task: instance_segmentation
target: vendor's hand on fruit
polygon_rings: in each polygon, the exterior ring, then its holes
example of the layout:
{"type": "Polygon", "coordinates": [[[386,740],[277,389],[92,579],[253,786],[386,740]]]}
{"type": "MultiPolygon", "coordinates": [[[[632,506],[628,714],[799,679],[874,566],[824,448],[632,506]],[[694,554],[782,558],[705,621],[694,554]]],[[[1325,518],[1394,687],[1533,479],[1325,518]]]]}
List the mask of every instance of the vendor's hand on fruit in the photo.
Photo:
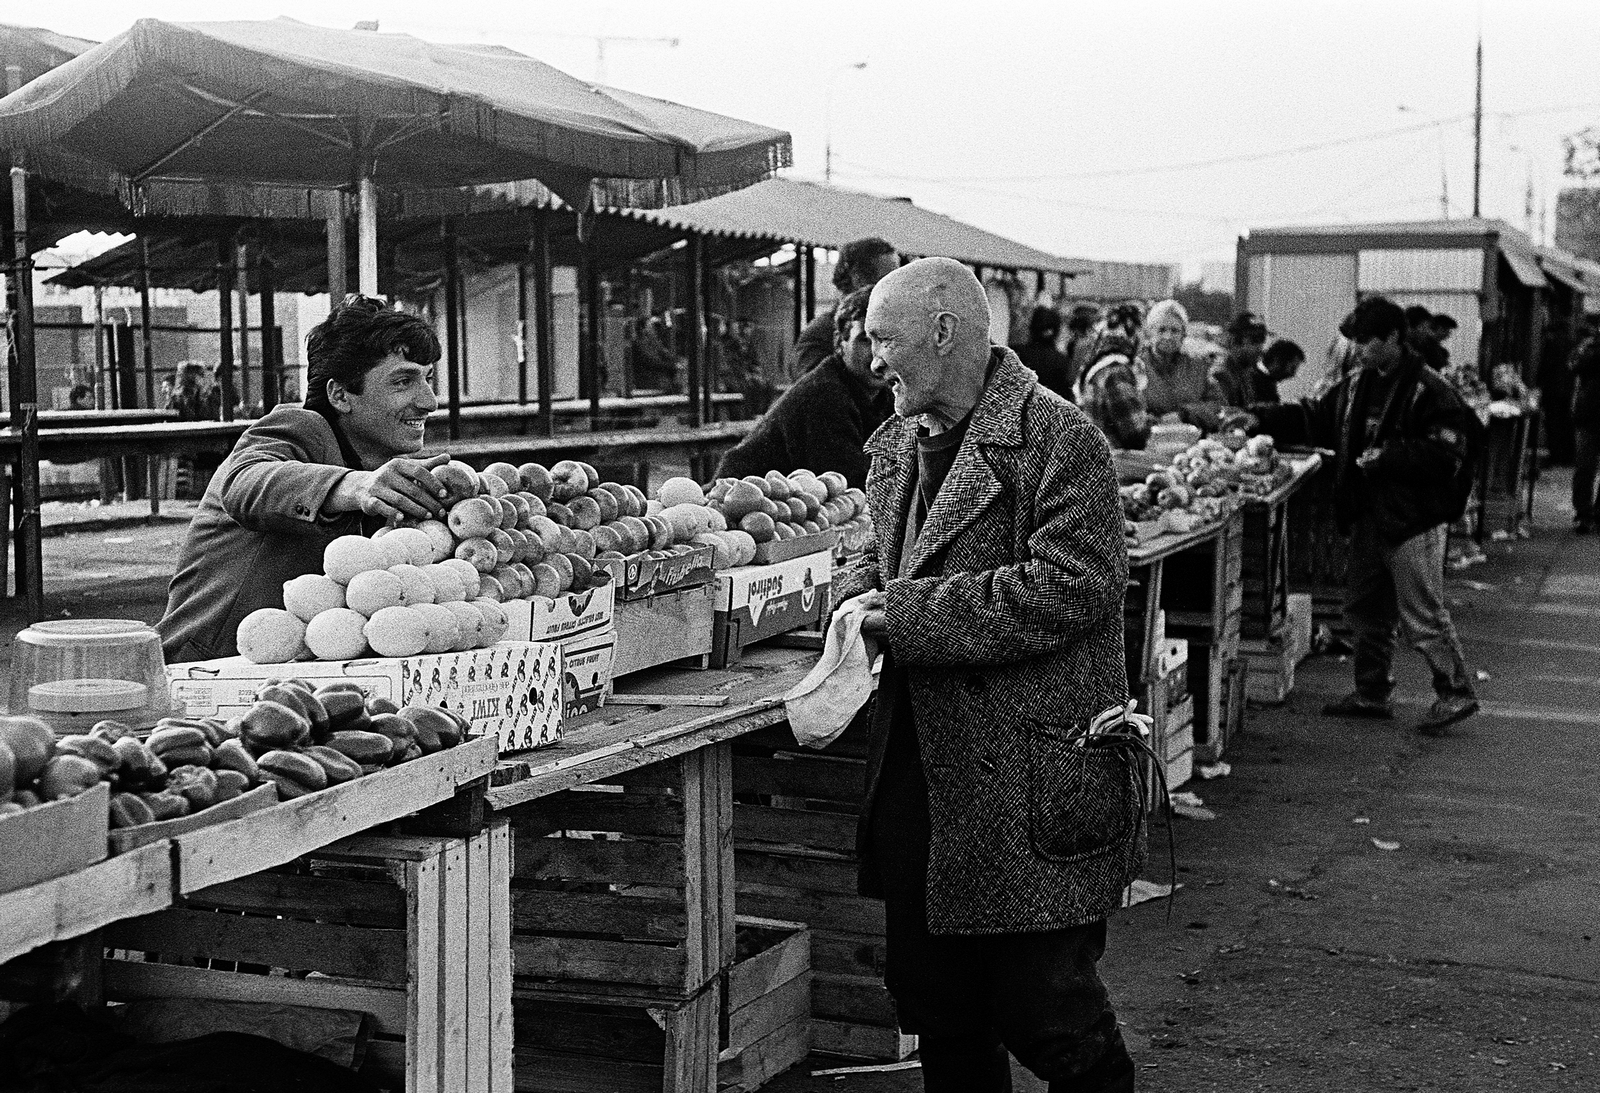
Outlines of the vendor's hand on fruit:
{"type": "Polygon", "coordinates": [[[352,471],[343,478],[325,503],[324,510],[331,512],[355,511],[396,521],[403,518],[417,520],[442,518],[446,511],[443,501],[447,493],[445,486],[432,474],[434,468],[447,464],[450,458],[446,453],[423,460],[396,457],[374,471],[352,471]]]}

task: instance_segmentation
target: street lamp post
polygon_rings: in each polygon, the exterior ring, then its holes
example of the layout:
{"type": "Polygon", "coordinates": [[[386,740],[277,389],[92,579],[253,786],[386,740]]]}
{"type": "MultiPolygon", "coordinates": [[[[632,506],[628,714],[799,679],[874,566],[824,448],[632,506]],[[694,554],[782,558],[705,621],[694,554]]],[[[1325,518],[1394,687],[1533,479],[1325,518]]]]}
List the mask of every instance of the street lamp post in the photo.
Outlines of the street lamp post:
{"type": "Polygon", "coordinates": [[[863,60],[839,66],[832,70],[827,81],[825,97],[825,165],[824,178],[826,183],[831,185],[832,168],[831,122],[833,91],[836,79],[844,72],[853,70],[857,71],[866,69],[868,62],[863,60]]]}

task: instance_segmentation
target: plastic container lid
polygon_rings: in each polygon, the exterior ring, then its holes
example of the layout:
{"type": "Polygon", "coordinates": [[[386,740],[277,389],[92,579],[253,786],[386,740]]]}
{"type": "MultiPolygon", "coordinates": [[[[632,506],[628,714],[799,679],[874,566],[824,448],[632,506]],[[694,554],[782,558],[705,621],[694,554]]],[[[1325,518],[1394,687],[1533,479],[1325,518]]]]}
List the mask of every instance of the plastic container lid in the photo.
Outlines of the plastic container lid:
{"type": "Polygon", "coordinates": [[[77,647],[99,645],[126,645],[133,639],[142,639],[155,632],[147,623],[136,620],[94,619],[44,621],[32,624],[17,635],[17,640],[40,646],[77,647]]]}
{"type": "Polygon", "coordinates": [[[33,685],[28,689],[29,703],[36,710],[61,713],[96,713],[131,710],[144,707],[150,691],[145,684],[125,680],[87,678],[51,681],[33,685]]]}

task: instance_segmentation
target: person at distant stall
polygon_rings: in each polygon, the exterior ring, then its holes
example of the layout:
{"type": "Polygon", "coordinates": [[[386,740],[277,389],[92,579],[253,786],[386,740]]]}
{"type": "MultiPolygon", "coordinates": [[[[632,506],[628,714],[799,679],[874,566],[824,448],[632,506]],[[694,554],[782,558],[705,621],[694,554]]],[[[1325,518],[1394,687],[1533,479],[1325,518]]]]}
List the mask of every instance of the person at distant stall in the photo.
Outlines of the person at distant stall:
{"type": "Polygon", "coordinates": [[[94,388],[84,383],[78,383],[71,388],[68,399],[68,410],[97,410],[94,388]]]}
{"type": "Polygon", "coordinates": [[[1224,358],[1212,371],[1212,378],[1220,392],[1225,406],[1244,407],[1259,399],[1253,397],[1267,331],[1265,323],[1252,312],[1246,311],[1236,315],[1226,330],[1227,344],[1224,358]]]}
{"type": "Polygon", "coordinates": [[[1095,360],[1079,378],[1075,390],[1075,400],[1104,435],[1114,449],[1144,450],[1156,420],[1149,411],[1144,398],[1145,379],[1135,362],[1137,351],[1135,343],[1120,333],[1106,333],[1099,339],[1095,360]]]}
{"type": "Polygon", "coordinates": [[[1249,411],[1259,429],[1284,444],[1333,449],[1334,501],[1338,525],[1350,538],[1344,614],[1355,635],[1354,692],[1323,708],[1331,716],[1389,719],[1393,717],[1391,672],[1397,627],[1430,666],[1436,699],[1417,725],[1425,733],[1437,733],[1479,710],[1474,684],[1444,594],[1444,564],[1448,527],[1464,513],[1483,434],[1481,422],[1449,383],[1429,368],[1407,341],[1407,317],[1399,305],[1379,295],[1360,302],[1350,318],[1349,338],[1355,347],[1357,368],[1320,397],[1278,405],[1255,404],[1249,411]]]}
{"type": "Polygon", "coordinates": [[[720,366],[717,375],[723,389],[741,394],[742,400],[739,416],[745,418],[760,416],[771,406],[776,389],[768,378],[756,351],[753,338],[753,324],[747,318],[732,322],[722,323],[716,344],[720,354],[720,366]]]}
{"type": "Polygon", "coordinates": [[[1450,349],[1445,344],[1459,325],[1453,317],[1446,313],[1439,312],[1433,314],[1430,324],[1432,329],[1440,363],[1437,370],[1442,372],[1450,366],[1450,349]]]}
{"type": "Polygon", "coordinates": [[[1220,426],[1224,403],[1222,394],[1213,380],[1206,360],[1185,351],[1184,344],[1188,329],[1187,312],[1177,300],[1167,299],[1153,305],[1145,321],[1145,342],[1134,363],[1146,380],[1143,395],[1147,410],[1159,420],[1165,422],[1181,422],[1198,427],[1204,432],[1215,432],[1220,426]]]}
{"type": "Polygon", "coordinates": [[[1592,318],[1587,321],[1582,339],[1570,355],[1567,364],[1572,377],[1571,418],[1574,440],[1574,469],[1571,487],[1575,534],[1591,534],[1594,530],[1597,510],[1596,477],[1600,464],[1600,320],[1592,318]]]}
{"type": "Polygon", "coordinates": [[[1411,305],[1405,308],[1405,317],[1407,326],[1406,339],[1407,346],[1420,356],[1426,364],[1436,372],[1442,372],[1448,361],[1448,353],[1442,347],[1434,322],[1434,315],[1425,306],[1411,305]]]}
{"type": "Polygon", "coordinates": [[[1056,347],[1061,327],[1060,313],[1051,307],[1036,306],[1030,316],[1027,342],[1014,348],[1020,360],[1039,376],[1039,380],[1049,389],[1069,400],[1073,400],[1073,385],[1075,377],[1071,358],[1056,347]]]}
{"type": "Polygon", "coordinates": [[[432,387],[433,366],[440,356],[439,340],[426,320],[367,297],[351,296],[310,332],[307,341],[309,395],[304,406],[278,405],[244,432],[207,487],[179,554],[166,611],[157,627],[168,664],[235,655],[238,622],[258,608],[283,606],[282,583],[300,575],[322,572],[324,548],[338,535],[369,534],[388,521],[443,517],[444,489],[430,470],[448,459],[447,454],[419,461],[427,418],[439,405],[432,387]]]}
{"type": "MultiPolygon", "coordinates": [[[[846,243],[841,249],[831,279],[840,296],[872,287],[886,274],[900,265],[900,256],[892,244],[881,238],[870,237],[846,243]]],[[[795,344],[797,376],[809,372],[835,351],[835,324],[834,308],[817,315],[803,330],[795,344]]]]}
{"type": "Polygon", "coordinates": [[[892,411],[893,400],[883,381],[872,370],[872,349],[862,329],[871,290],[864,287],[844,296],[835,309],[835,350],[816,367],[799,378],[768,410],[751,433],[721,458],[716,477],[760,476],[774,470],[787,474],[803,467],[819,474],[831,470],[842,473],[852,487],[864,487],[870,462],[862,445],[892,411]]]}
{"type": "Polygon", "coordinates": [[[1281,402],[1279,384],[1295,377],[1306,358],[1303,349],[1294,341],[1287,339],[1277,339],[1262,352],[1260,360],[1250,374],[1250,404],[1277,404],[1281,402]]]}
{"type": "Polygon", "coordinates": [[[1079,375],[1093,363],[1095,345],[1097,340],[1095,328],[1100,318],[1099,308],[1089,304],[1076,304],[1066,319],[1068,338],[1063,351],[1070,359],[1074,386],[1079,375]]]}
{"type": "Polygon", "coordinates": [[[664,321],[659,316],[651,316],[637,328],[637,336],[629,343],[628,350],[632,385],[635,390],[646,390],[677,393],[680,389],[678,361],[670,345],[664,321]]]}
{"type": "Polygon", "coordinates": [[[1008,1052],[1058,1092],[1133,1093],[1136,1072],[1098,965],[1107,944],[1107,918],[1145,857],[1140,781],[1143,758],[1123,737],[1088,738],[1092,720],[1123,727],[1126,692],[1121,611],[1128,569],[1116,480],[1106,443],[1078,409],[1043,388],[1010,350],[989,344],[989,301],[973,273],[956,261],[929,257],[892,272],[872,290],[866,326],[878,370],[893,390],[894,414],[870,439],[869,507],[877,532],[878,587],[864,596],[861,629],[886,644],[877,701],[869,716],[867,791],[859,822],[860,893],[885,901],[885,977],[903,1031],[920,1036],[922,1086],[929,1093],[1001,1093],[1012,1088],[1008,1052]]]}

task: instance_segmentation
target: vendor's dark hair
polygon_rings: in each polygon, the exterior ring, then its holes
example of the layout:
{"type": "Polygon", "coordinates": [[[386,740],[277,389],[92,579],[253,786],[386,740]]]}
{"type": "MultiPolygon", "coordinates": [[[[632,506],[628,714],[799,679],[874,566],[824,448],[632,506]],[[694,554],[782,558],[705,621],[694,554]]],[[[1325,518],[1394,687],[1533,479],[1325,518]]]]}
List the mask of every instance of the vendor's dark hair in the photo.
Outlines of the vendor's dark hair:
{"type": "Polygon", "coordinates": [[[1099,317],[1099,309],[1093,305],[1085,304],[1074,305],[1066,325],[1073,334],[1081,335],[1090,332],[1099,317]]]}
{"type": "Polygon", "coordinates": [[[1431,324],[1451,330],[1457,329],[1459,324],[1452,316],[1446,313],[1441,312],[1432,314],[1430,320],[1431,324]]]}
{"type": "Polygon", "coordinates": [[[1350,317],[1350,330],[1347,336],[1354,342],[1363,342],[1375,339],[1385,339],[1391,334],[1405,335],[1407,329],[1406,312],[1398,305],[1384,296],[1373,296],[1359,302],[1350,317]]]}
{"type": "Polygon", "coordinates": [[[896,253],[896,248],[886,240],[875,236],[849,242],[840,249],[838,261],[832,274],[832,283],[841,294],[852,290],[855,274],[868,264],[883,256],[896,253]]]}
{"type": "Polygon", "coordinates": [[[837,337],[845,336],[853,322],[860,321],[864,323],[872,288],[862,288],[849,293],[842,297],[836,305],[834,317],[834,332],[837,337]]]}
{"type": "Polygon", "coordinates": [[[307,336],[308,387],[305,408],[326,413],[330,408],[327,391],[328,381],[336,380],[352,393],[360,394],[366,374],[381,361],[395,353],[416,364],[433,365],[441,357],[440,341],[431,326],[419,316],[393,309],[382,301],[366,296],[350,296],[307,336]]]}
{"type": "Polygon", "coordinates": [[[1297,359],[1302,361],[1306,360],[1306,354],[1300,345],[1291,339],[1278,339],[1265,348],[1262,354],[1262,362],[1269,367],[1275,365],[1297,359]]]}
{"type": "Polygon", "coordinates": [[[1266,339],[1267,327],[1261,318],[1251,311],[1244,311],[1237,314],[1227,327],[1227,334],[1236,341],[1260,341],[1266,339]]]}

